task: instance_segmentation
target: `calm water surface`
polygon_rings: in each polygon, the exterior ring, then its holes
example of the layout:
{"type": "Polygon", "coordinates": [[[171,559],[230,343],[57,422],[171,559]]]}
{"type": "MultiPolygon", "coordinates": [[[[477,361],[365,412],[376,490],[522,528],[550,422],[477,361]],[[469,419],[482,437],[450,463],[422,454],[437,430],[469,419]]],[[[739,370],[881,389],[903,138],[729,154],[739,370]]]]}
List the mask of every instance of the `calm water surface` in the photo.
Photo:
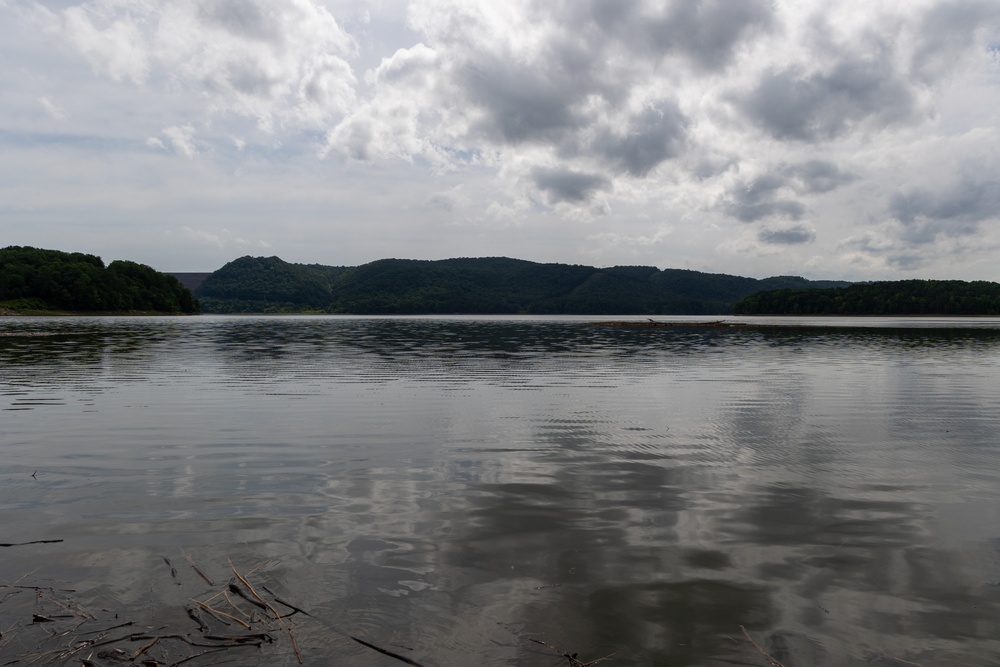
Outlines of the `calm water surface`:
{"type": "MultiPolygon", "coordinates": [[[[0,548],[0,665],[59,644],[30,614],[53,607],[21,584],[73,591],[47,594],[100,616],[183,633],[194,630],[182,607],[212,588],[187,565],[186,555],[220,583],[231,575],[229,561],[280,597],[313,614],[292,619],[304,663],[311,665],[403,665],[348,639],[350,633],[425,665],[550,666],[569,663],[562,651],[613,665],[765,665],[739,626],[787,667],[917,663],[929,667],[995,665],[1000,659],[1000,327],[997,321],[828,320],[800,328],[635,328],[602,326],[580,319],[201,317],[186,318],[0,318],[0,542],[63,541],[0,548]]],[[[291,665],[297,662],[284,637],[272,645],[183,664],[291,665]]]]}

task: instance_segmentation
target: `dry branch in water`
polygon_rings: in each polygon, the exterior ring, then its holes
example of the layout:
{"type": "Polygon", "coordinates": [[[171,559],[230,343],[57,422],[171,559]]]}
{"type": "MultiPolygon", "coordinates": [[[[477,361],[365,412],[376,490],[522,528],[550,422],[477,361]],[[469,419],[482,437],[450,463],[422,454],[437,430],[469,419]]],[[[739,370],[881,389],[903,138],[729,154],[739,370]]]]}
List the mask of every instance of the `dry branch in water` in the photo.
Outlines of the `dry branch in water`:
{"type": "Polygon", "coordinates": [[[60,543],[64,541],[63,539],[52,539],[50,540],[37,540],[25,542],[17,543],[0,543],[0,547],[9,547],[22,546],[36,544],[43,544],[60,543]]]}
{"type": "MultiPolygon", "coordinates": [[[[137,627],[134,632],[112,634],[114,630],[134,625],[134,621],[121,621],[118,614],[106,610],[93,614],[51,587],[20,584],[24,577],[15,584],[2,587],[34,590],[36,608],[30,611],[30,618],[4,631],[2,648],[9,648],[15,638],[27,650],[16,656],[2,655],[2,664],[72,664],[96,667],[112,664],[128,667],[176,667],[222,651],[256,649],[275,643],[275,633],[282,632],[288,635],[297,661],[301,664],[302,660],[292,629],[271,603],[230,562],[235,578],[225,586],[192,599],[183,609],[197,628],[165,628],[137,627]],[[253,614],[252,625],[236,617],[244,614],[225,593],[238,581],[251,593],[243,596],[259,607],[253,614]],[[232,632],[238,624],[247,632],[232,632]]],[[[194,570],[206,581],[212,580],[188,559],[194,570]]],[[[171,566],[171,576],[180,584],[177,572],[171,566]]],[[[238,663],[246,663],[245,657],[234,659],[238,663]]]]}
{"type": "Polygon", "coordinates": [[[190,555],[185,554],[185,558],[188,563],[193,570],[210,586],[215,586],[214,580],[210,577],[200,568],[196,565],[190,555]]]}
{"type": "Polygon", "coordinates": [[[784,665],[772,656],[767,653],[750,635],[744,626],[740,625],[739,627],[746,638],[768,663],[772,665],[772,667],[784,667],[784,665]]]}
{"type": "Polygon", "coordinates": [[[295,638],[290,627],[285,624],[282,617],[252,586],[236,569],[230,559],[229,563],[232,570],[237,579],[246,586],[255,597],[273,614],[275,619],[282,627],[288,635],[297,659],[298,663],[302,665],[302,658],[295,638]]]}

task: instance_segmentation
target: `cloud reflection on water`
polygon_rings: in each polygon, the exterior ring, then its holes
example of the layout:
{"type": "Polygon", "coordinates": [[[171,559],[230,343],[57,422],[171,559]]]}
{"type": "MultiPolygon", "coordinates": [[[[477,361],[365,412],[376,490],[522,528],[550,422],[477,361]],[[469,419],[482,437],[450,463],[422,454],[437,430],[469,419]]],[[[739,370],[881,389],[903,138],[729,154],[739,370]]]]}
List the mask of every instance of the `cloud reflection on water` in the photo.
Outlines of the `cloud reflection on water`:
{"type": "MultiPolygon", "coordinates": [[[[13,476],[42,470],[37,482],[18,481],[0,511],[10,529],[67,538],[65,549],[47,551],[47,568],[82,578],[89,595],[139,605],[130,592],[164,554],[193,551],[201,562],[276,559],[271,571],[289,595],[330,624],[353,627],[374,639],[414,648],[413,655],[440,664],[546,664],[519,635],[529,634],[592,659],[615,651],[619,664],[724,664],[755,659],[737,632],[745,624],[775,656],[794,664],[861,664],[866,647],[932,664],[985,665],[997,647],[1000,567],[996,554],[997,479],[995,372],[1000,331],[602,329],[580,322],[301,318],[193,318],[184,320],[56,321],[57,337],[0,338],[1,393],[12,403],[32,394],[61,395],[61,404],[40,404],[4,421],[7,461],[13,476]]],[[[371,657],[314,628],[306,631],[317,657],[333,649],[351,665],[371,657]]],[[[15,578],[26,561],[12,558],[1,575],[15,578]]],[[[153,598],[172,602],[176,592],[154,586],[153,598]]]]}

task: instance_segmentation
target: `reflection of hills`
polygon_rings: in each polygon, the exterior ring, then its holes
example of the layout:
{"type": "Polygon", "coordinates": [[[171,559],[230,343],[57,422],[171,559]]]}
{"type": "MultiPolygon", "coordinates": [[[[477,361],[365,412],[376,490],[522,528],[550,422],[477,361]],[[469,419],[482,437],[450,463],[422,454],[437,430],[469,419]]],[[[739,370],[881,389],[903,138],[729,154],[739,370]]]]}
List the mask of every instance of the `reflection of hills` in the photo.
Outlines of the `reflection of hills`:
{"type": "MultiPolygon", "coordinates": [[[[103,566],[116,582],[144,582],[152,563],[180,548],[209,563],[271,559],[282,594],[327,622],[430,664],[551,665],[560,659],[527,635],[591,659],[616,652],[613,664],[720,665],[761,662],[738,633],[742,624],[784,665],[861,665],[869,647],[922,664],[986,665],[994,657],[1000,631],[995,542],[997,330],[791,329],[637,329],[598,327],[583,321],[204,317],[172,320],[59,320],[47,336],[0,336],[0,395],[59,388],[62,406],[39,405],[3,422],[6,463],[13,455],[23,478],[7,515],[15,525],[26,513],[67,541],[67,562],[114,552],[103,566]],[[46,462],[38,481],[28,476],[39,459],[46,462]],[[92,401],[81,418],[80,396],[92,401]]],[[[334,654],[346,664],[369,664],[372,654],[342,644],[319,622],[299,638],[314,648],[317,664],[334,654]]],[[[5,331],[39,329],[41,321],[0,322],[5,331]]],[[[135,597],[152,595],[144,585],[124,586],[135,597]]]]}
{"type": "Polygon", "coordinates": [[[403,378],[446,384],[484,381],[530,387],[557,381],[559,376],[589,376],[597,383],[606,369],[617,375],[623,367],[636,376],[687,367],[693,354],[707,363],[718,359],[718,352],[763,349],[825,352],[850,349],[856,353],[872,354],[914,352],[937,356],[991,350],[1000,342],[1000,329],[959,328],[953,329],[916,328],[744,327],[729,329],[672,327],[664,328],[605,327],[581,320],[510,320],[347,318],[317,316],[282,318],[202,318],[195,320],[96,320],[10,320],[0,336],[0,356],[11,369],[48,365],[53,379],[65,379],[63,372],[75,374],[86,383],[88,366],[99,373],[124,374],[136,380],[165,369],[181,358],[169,351],[183,349],[226,374],[232,370],[247,387],[256,379],[271,384],[299,376],[347,381],[377,382],[403,378]],[[45,336],[30,335],[44,329],[45,336]]]}
{"type": "Polygon", "coordinates": [[[375,382],[406,379],[456,385],[483,381],[531,388],[559,381],[559,376],[588,377],[598,383],[607,369],[617,375],[623,367],[636,376],[686,368],[694,355],[706,364],[718,360],[718,353],[734,351],[781,350],[832,352],[843,350],[874,355],[912,350],[938,354],[980,347],[987,351],[1000,343],[1000,329],[832,329],[823,327],[710,329],[601,327],[582,321],[315,318],[220,320],[209,337],[215,357],[241,374],[247,364],[259,366],[268,381],[291,374],[324,370],[331,377],[375,382]],[[293,357],[301,363],[277,363],[281,357],[293,357]]]}

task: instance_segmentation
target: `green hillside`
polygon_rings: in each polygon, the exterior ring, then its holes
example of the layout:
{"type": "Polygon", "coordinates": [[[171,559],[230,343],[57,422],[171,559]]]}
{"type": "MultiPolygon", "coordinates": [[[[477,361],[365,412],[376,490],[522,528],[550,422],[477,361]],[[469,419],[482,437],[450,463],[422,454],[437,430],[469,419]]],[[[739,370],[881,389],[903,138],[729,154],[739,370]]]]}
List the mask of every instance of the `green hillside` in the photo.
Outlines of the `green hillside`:
{"type": "Polygon", "coordinates": [[[100,257],[92,255],[15,246],[0,249],[0,308],[15,312],[56,311],[198,313],[198,304],[189,290],[181,285],[176,278],[131,261],[115,260],[106,267],[100,257]]]}
{"type": "Polygon", "coordinates": [[[635,266],[602,268],[579,265],[545,264],[503,257],[446,259],[440,261],[385,259],[354,267],[291,264],[276,257],[267,258],[246,256],[229,263],[205,279],[195,291],[205,312],[312,312],[373,314],[728,314],[737,300],[762,289],[842,286],[847,282],[810,281],[797,277],[779,277],[762,280],[694,271],[635,266]]]}

